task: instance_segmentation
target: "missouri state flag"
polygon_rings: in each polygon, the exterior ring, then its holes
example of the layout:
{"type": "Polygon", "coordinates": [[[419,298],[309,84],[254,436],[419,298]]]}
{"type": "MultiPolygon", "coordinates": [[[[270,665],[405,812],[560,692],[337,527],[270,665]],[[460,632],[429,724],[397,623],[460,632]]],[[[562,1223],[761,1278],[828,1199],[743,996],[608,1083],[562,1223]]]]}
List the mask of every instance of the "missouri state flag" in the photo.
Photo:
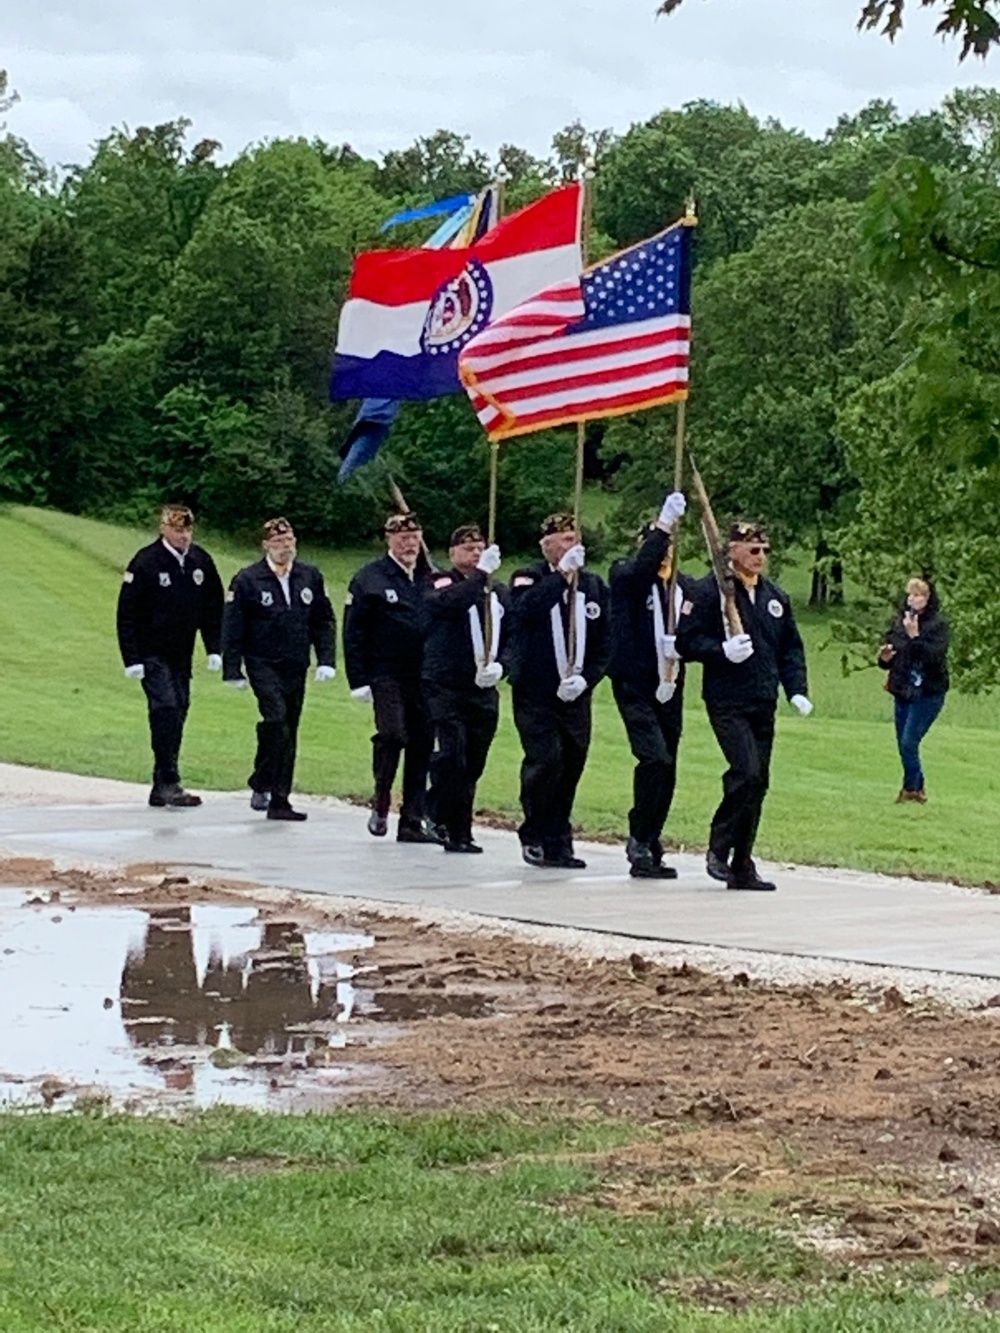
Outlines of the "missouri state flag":
{"type": "Polygon", "coordinates": [[[580,184],[567,185],[501,221],[482,238],[466,248],[371,251],[360,254],[355,261],[347,300],[342,310],[333,367],[331,398],[379,398],[423,400],[461,391],[457,357],[468,342],[491,323],[545,288],[579,283],[582,267],[580,236],[582,192],[580,184]]]}

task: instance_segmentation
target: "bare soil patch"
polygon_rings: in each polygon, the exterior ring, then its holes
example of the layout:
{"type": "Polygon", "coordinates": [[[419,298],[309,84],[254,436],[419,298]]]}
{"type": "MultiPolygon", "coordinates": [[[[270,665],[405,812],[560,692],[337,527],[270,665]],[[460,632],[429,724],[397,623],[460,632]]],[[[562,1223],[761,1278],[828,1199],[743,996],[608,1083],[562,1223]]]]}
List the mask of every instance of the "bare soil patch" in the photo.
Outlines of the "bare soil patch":
{"type": "MultiPolygon", "coordinates": [[[[512,936],[446,928],[361,909],[344,918],[320,899],[168,877],[154,866],[131,867],[120,876],[95,876],[22,860],[0,864],[0,880],[82,900],[150,905],[235,900],[258,903],[265,918],[293,917],[303,927],[367,932],[375,942],[364,954],[364,986],[371,999],[350,1022],[357,1039],[336,1053],[341,1064],[379,1067],[380,1078],[348,1086],[343,1101],[413,1110],[456,1108],[624,1117],[643,1128],[635,1143],[601,1156],[597,1204],[624,1214],[679,1208],[703,1215],[764,1217],[804,1242],[852,1263],[883,1263],[920,1257],[956,1264],[1000,1260],[1000,995],[973,1014],[887,990],[845,983],[788,987],[648,961],[636,952],[629,960],[589,959],[512,936]]],[[[734,1309],[740,1294],[706,1291],[705,1303],[734,1309]]]]}

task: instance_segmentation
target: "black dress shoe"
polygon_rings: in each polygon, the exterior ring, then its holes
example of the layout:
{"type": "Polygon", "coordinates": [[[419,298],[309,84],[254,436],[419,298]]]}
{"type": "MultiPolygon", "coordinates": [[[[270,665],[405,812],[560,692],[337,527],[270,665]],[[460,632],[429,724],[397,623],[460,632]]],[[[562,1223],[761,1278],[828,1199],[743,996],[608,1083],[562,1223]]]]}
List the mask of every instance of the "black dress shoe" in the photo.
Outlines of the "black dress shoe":
{"type": "Polygon", "coordinates": [[[630,876],[635,878],[648,879],[676,879],[678,872],[674,867],[655,862],[647,865],[634,863],[630,866],[630,876]]]}
{"type": "Polygon", "coordinates": [[[767,892],[776,891],[777,885],[760,877],[753,862],[751,861],[746,865],[735,869],[730,867],[726,877],[727,887],[732,890],[767,892]]]}
{"type": "Polygon", "coordinates": [[[422,824],[404,824],[400,822],[397,831],[397,841],[403,843],[439,845],[440,840],[435,832],[430,830],[422,824]]]}
{"type": "Polygon", "coordinates": [[[443,848],[447,852],[465,854],[482,854],[483,848],[470,839],[466,840],[458,840],[446,839],[443,844],[443,848]]]}
{"type": "Polygon", "coordinates": [[[710,849],[706,856],[706,872],[712,878],[718,881],[728,883],[729,868],[727,862],[710,849]]]}
{"type": "Polygon", "coordinates": [[[270,800],[270,793],[266,791],[253,790],[250,800],[250,806],[251,810],[260,812],[265,811],[269,808],[270,800]]]}
{"type": "Polygon", "coordinates": [[[202,805],[202,799],[198,796],[187,792],[177,783],[158,786],[154,786],[149,797],[149,805],[158,808],[193,808],[202,805]]]}
{"type": "Polygon", "coordinates": [[[306,812],[294,810],[290,805],[278,805],[270,804],[267,811],[267,819],[288,822],[304,822],[308,817],[306,812]]]}
{"type": "Polygon", "coordinates": [[[374,810],[371,813],[367,822],[367,829],[372,836],[379,837],[386,837],[388,825],[386,816],[374,810]]]}
{"type": "Polygon", "coordinates": [[[561,853],[556,856],[551,858],[547,858],[544,863],[546,866],[563,869],[581,869],[586,868],[586,862],[571,853],[561,853]]]}
{"type": "Polygon", "coordinates": [[[522,858],[526,864],[535,868],[541,868],[546,865],[545,855],[542,846],[526,844],[522,846],[522,858]]]}

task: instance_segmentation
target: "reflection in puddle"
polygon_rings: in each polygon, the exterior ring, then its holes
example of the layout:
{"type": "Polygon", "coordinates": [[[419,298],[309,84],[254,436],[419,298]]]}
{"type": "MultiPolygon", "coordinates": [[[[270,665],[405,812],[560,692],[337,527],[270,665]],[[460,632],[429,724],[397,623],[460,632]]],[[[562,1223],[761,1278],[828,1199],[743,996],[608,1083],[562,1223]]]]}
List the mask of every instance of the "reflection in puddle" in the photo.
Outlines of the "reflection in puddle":
{"type": "Polygon", "coordinates": [[[254,907],[211,904],[146,909],[39,902],[27,891],[0,890],[0,1103],[48,1103],[67,1085],[66,1101],[83,1087],[109,1092],[116,1102],[172,1099],[201,1106],[215,1103],[280,1108],[289,1104],[320,1104],[348,1074],[335,1055],[346,1044],[344,1025],[356,1008],[356,955],[374,944],[370,935],[306,931],[293,922],[263,922],[254,907]]]}

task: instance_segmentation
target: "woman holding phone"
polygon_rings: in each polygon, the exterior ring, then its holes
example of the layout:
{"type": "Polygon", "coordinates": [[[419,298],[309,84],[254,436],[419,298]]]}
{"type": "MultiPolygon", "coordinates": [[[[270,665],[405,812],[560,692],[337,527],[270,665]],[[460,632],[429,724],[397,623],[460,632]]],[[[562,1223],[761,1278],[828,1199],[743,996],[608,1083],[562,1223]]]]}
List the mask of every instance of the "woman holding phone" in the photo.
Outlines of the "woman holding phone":
{"type": "Polygon", "coordinates": [[[898,803],[910,802],[925,803],[927,798],[919,751],[920,744],[941,711],[950,682],[946,660],[949,638],[948,624],[940,614],[936,592],[925,579],[911,577],[906,586],[906,596],[898,616],[886,633],[878,655],[879,665],[888,672],[885,687],[894,697],[896,738],[903,769],[902,787],[896,799],[898,803]]]}

